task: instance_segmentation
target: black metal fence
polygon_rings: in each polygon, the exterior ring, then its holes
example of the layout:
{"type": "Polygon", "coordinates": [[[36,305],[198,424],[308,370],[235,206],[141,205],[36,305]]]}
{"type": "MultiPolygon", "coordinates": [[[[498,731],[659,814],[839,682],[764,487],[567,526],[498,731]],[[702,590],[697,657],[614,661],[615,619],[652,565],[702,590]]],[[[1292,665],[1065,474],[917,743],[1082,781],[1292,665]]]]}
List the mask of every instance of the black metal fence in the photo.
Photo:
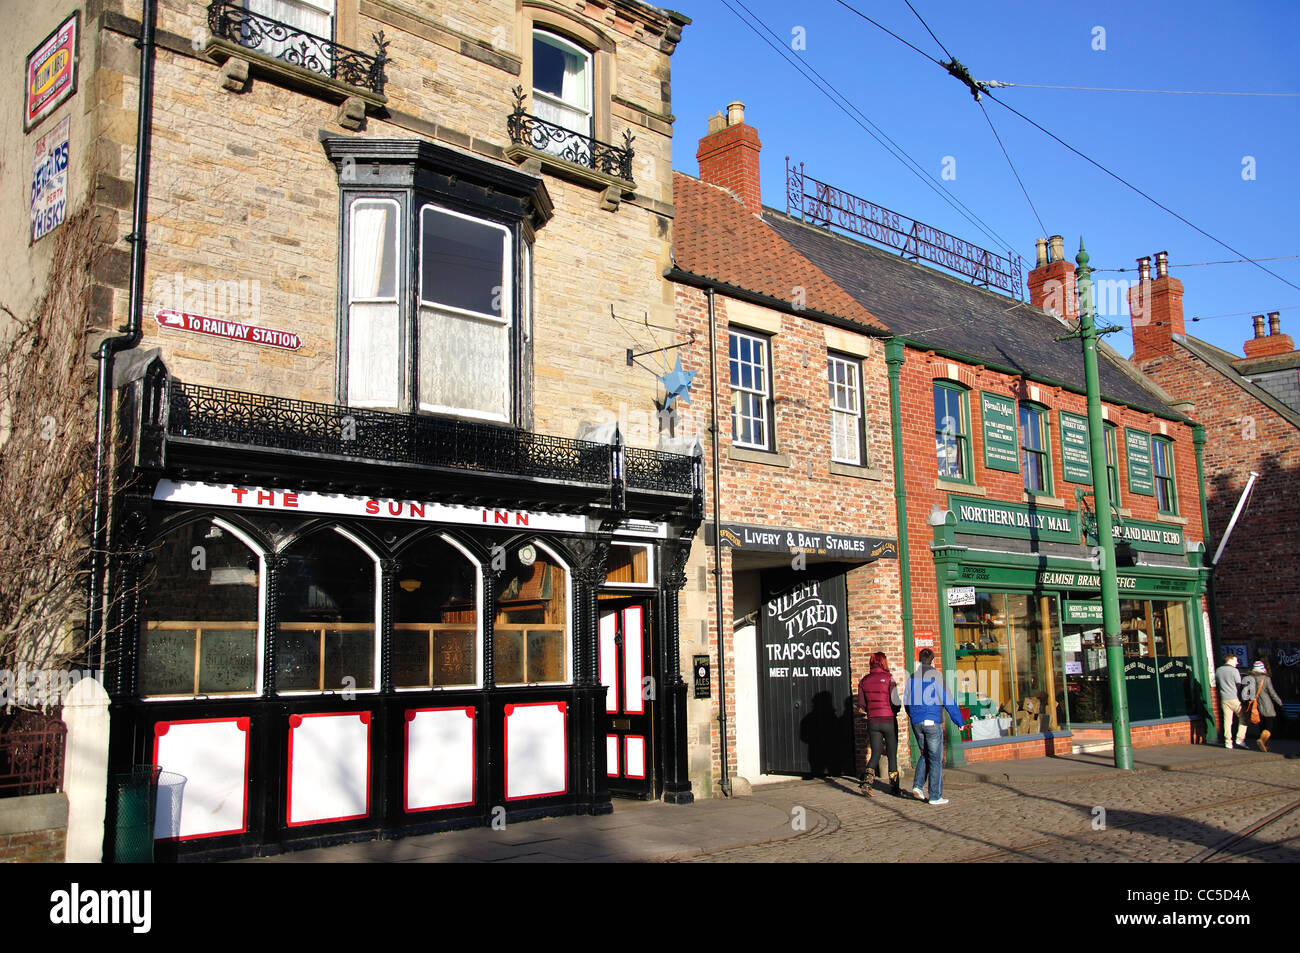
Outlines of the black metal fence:
{"type": "Polygon", "coordinates": [[[524,91],[518,85],[514,90],[516,102],[514,111],[508,117],[508,133],[512,143],[530,147],[556,156],[562,159],[632,182],[634,151],[631,145],[635,138],[629,130],[624,131],[622,147],[612,145],[527,113],[524,109],[524,91]]]}

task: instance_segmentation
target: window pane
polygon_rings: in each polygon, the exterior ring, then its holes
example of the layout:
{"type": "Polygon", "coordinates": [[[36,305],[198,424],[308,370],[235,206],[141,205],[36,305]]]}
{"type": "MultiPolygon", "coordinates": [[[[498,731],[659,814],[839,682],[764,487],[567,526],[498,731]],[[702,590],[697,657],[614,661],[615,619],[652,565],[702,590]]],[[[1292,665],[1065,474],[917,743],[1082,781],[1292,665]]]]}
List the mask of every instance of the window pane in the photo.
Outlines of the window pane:
{"type": "Polygon", "coordinates": [[[420,311],[419,370],[420,407],[427,410],[459,410],[504,421],[508,413],[508,379],[506,363],[509,338],[507,326],[463,315],[422,307],[420,311]]]}
{"type": "Polygon", "coordinates": [[[322,531],[294,544],[284,556],[285,562],[280,574],[279,627],[277,679],[279,690],[322,690],[349,687],[364,689],[375,688],[374,652],[375,626],[375,566],[369,556],[340,534],[322,531]],[[349,676],[354,682],[343,682],[349,676]]]}
{"type": "Polygon", "coordinates": [[[533,89],[544,92],[577,109],[587,110],[589,104],[588,57],[577,49],[552,36],[536,31],[533,36],[533,89]]]}
{"type": "Polygon", "coordinates": [[[350,292],[352,300],[396,300],[397,294],[398,205],[394,202],[385,200],[357,200],[352,205],[352,229],[350,239],[350,292]]]}
{"type": "Polygon", "coordinates": [[[157,547],[151,576],[145,582],[140,604],[141,636],[137,684],[142,695],[243,693],[255,691],[259,624],[259,561],[255,553],[230,531],[206,520],[188,524],[172,533],[157,547]]]}
{"type": "Polygon", "coordinates": [[[567,572],[534,546],[534,562],[527,566],[521,561],[518,548],[509,555],[507,568],[502,577],[495,626],[495,660],[496,680],[500,685],[515,682],[557,682],[566,680],[568,632],[567,617],[568,595],[567,572]]]}
{"type": "Polygon", "coordinates": [[[398,304],[354,303],[349,310],[348,345],[348,404],[398,407],[401,401],[400,325],[398,304]]]}
{"type": "Polygon", "coordinates": [[[456,548],[442,539],[433,538],[421,542],[401,556],[401,572],[394,591],[394,684],[399,687],[464,686],[477,684],[478,575],[476,566],[456,548]]]}
{"type": "Polygon", "coordinates": [[[424,206],[421,213],[421,300],[482,314],[500,317],[508,312],[510,295],[505,276],[504,252],[508,234],[500,227],[424,206]]]}

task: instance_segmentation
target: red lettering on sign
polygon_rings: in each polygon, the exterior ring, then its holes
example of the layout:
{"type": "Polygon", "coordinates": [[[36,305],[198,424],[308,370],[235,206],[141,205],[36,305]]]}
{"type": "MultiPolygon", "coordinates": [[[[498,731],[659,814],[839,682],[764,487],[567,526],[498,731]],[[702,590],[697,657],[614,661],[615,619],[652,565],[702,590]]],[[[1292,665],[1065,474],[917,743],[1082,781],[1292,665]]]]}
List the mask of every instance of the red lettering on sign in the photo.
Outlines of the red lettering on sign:
{"type": "Polygon", "coordinates": [[[298,494],[293,492],[286,492],[282,498],[283,505],[287,507],[298,507],[298,494]]]}
{"type": "Polygon", "coordinates": [[[243,496],[249,492],[247,489],[237,488],[232,488],[232,492],[235,494],[237,503],[243,503],[243,496]]]}
{"type": "Polygon", "coordinates": [[[524,526],[528,526],[529,515],[526,513],[516,513],[516,525],[524,526]]]}
{"type": "Polygon", "coordinates": [[[508,525],[509,521],[509,513],[505,511],[495,511],[494,516],[494,522],[500,524],[504,524],[508,525]]]}
{"type": "Polygon", "coordinates": [[[259,491],[257,493],[257,497],[256,501],[258,505],[266,504],[270,505],[274,505],[274,491],[259,491]]]}
{"type": "Polygon", "coordinates": [[[389,501],[387,507],[389,514],[395,516],[400,516],[402,511],[401,503],[397,502],[389,501]]]}
{"type": "Polygon", "coordinates": [[[422,503],[412,503],[407,505],[409,506],[409,516],[418,516],[422,518],[425,516],[425,505],[422,503]]]}
{"type": "Polygon", "coordinates": [[[379,505],[377,501],[373,500],[367,500],[365,504],[365,509],[367,514],[374,515],[379,513],[379,505]]]}

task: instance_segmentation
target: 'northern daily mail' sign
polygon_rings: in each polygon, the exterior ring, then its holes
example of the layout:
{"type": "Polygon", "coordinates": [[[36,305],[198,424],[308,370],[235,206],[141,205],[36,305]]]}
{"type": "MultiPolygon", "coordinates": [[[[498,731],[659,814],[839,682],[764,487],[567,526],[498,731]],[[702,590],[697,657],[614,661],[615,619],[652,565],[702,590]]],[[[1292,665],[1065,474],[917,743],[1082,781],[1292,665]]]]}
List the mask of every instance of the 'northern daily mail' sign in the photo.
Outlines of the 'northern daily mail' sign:
{"type": "Polygon", "coordinates": [[[1064,411],[1059,411],[1062,460],[1062,475],[1067,482],[1091,486],[1093,482],[1091,461],[1088,418],[1064,411]]]}
{"type": "Polygon", "coordinates": [[[1125,427],[1125,434],[1128,476],[1128,487],[1130,492],[1137,495],[1154,496],[1154,489],[1150,442],[1150,435],[1145,432],[1125,427]]]}
{"type": "MultiPolygon", "coordinates": [[[[851,560],[872,560],[880,558],[897,558],[897,545],[894,539],[819,530],[807,530],[724,522],[719,525],[722,546],[742,551],[789,554],[795,552],[851,560]]],[[[713,529],[710,524],[706,529],[706,543],[713,545],[713,529]]]]}
{"type": "Polygon", "coordinates": [[[1020,472],[1016,401],[1012,398],[981,390],[980,397],[984,453],[984,464],[986,468],[1008,472],[1020,472]]]}
{"type": "Polygon", "coordinates": [[[1080,542],[1080,527],[1076,511],[950,495],[948,506],[957,518],[956,532],[961,533],[1076,544],[1080,542]]]}

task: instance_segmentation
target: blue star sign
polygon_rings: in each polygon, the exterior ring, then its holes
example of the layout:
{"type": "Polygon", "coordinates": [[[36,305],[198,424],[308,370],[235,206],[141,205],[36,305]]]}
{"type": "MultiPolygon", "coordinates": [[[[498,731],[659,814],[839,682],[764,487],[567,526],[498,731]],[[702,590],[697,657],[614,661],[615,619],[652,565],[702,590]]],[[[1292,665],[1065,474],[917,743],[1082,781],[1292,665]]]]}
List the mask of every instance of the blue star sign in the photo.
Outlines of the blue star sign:
{"type": "Polygon", "coordinates": [[[693,378],[697,375],[698,371],[687,372],[683,371],[679,354],[673,371],[659,378],[666,390],[665,409],[672,406],[675,399],[679,397],[689,404],[689,391],[693,378]]]}

